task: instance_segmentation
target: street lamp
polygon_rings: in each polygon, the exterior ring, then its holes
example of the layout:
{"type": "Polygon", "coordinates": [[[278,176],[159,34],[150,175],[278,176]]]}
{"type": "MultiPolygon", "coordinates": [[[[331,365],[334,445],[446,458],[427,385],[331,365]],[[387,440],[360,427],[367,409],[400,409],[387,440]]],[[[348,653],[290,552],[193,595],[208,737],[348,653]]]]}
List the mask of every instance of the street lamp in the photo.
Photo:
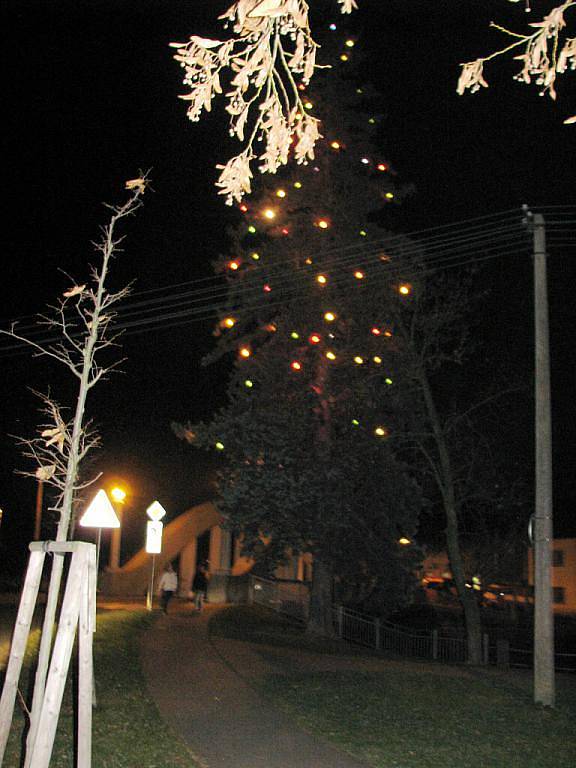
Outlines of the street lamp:
{"type": "Polygon", "coordinates": [[[105,491],[101,489],[96,494],[79,521],[79,525],[83,527],[98,528],[97,549],[97,560],[96,565],[98,571],[98,566],[100,549],[102,528],[120,528],[120,523],[112,504],[105,491]]]}
{"type": "Polygon", "coordinates": [[[147,524],[146,552],[152,554],[150,583],[147,595],[146,606],[148,612],[152,610],[154,586],[155,556],[161,552],[162,548],[162,536],[163,524],[161,521],[167,512],[158,501],[154,501],[146,510],[149,520],[147,524]]]}
{"type": "MultiPolygon", "coordinates": [[[[112,570],[118,570],[120,562],[121,538],[121,526],[112,531],[109,556],[109,568],[112,570]]],[[[116,505],[116,512],[121,525],[122,521],[122,507],[126,498],[126,491],[120,487],[116,486],[111,489],[110,494],[116,505]]]]}

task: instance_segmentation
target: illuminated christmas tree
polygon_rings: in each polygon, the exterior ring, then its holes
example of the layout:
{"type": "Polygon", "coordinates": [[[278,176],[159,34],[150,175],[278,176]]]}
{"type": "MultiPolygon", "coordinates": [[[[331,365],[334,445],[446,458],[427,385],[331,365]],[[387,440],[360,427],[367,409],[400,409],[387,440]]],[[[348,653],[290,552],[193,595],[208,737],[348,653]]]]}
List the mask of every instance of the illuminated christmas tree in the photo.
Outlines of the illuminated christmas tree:
{"type": "Polygon", "coordinates": [[[376,152],[370,137],[378,129],[379,117],[367,109],[373,101],[349,70],[358,42],[329,28],[334,70],[328,77],[317,76],[314,93],[303,92],[303,106],[312,112],[317,104],[326,119],[314,161],[302,166],[291,165],[276,177],[264,176],[262,191],[239,204],[242,220],[232,235],[233,253],[219,259],[215,268],[226,278],[226,305],[216,329],[217,347],[210,360],[231,353],[236,359],[229,386],[229,404],[210,423],[192,426],[186,434],[199,446],[219,448],[226,460],[220,483],[221,506],[236,530],[243,532],[246,549],[256,551],[266,536],[268,556],[307,552],[314,554],[311,631],[331,632],[331,588],[333,571],[344,580],[371,582],[405,583],[415,561],[398,540],[413,535],[420,506],[420,492],[394,457],[388,443],[399,406],[395,382],[398,355],[392,322],[392,306],[412,299],[413,283],[402,275],[407,263],[401,254],[411,244],[384,231],[390,208],[405,195],[387,158],[376,152]]]}

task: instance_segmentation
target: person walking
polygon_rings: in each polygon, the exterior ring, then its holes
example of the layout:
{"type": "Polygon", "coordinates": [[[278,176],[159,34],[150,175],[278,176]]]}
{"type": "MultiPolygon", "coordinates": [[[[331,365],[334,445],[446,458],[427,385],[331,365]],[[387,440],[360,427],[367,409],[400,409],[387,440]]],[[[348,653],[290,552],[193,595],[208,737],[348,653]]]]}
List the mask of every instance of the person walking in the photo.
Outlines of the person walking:
{"type": "Polygon", "coordinates": [[[203,564],[196,573],[194,577],[192,588],[194,595],[195,610],[202,611],[203,605],[206,598],[207,588],[207,575],[206,568],[203,564]]]}
{"type": "Polygon", "coordinates": [[[178,587],[178,578],[171,562],[168,562],[163,572],[158,585],[158,590],[160,594],[160,602],[162,610],[164,614],[168,614],[168,604],[176,592],[178,587]]]}

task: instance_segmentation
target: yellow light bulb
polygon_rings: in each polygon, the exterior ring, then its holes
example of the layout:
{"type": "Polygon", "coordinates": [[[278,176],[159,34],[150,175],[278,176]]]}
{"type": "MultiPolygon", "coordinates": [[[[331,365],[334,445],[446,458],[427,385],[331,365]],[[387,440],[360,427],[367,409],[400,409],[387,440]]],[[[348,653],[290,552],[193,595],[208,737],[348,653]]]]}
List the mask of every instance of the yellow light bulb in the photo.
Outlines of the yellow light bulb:
{"type": "Polygon", "coordinates": [[[316,281],[321,284],[323,285],[327,283],[327,277],[324,275],[321,274],[316,277],[316,281]]]}
{"type": "Polygon", "coordinates": [[[251,254],[251,258],[254,260],[258,260],[260,259],[260,255],[256,252],[254,252],[251,254]]]}
{"type": "Polygon", "coordinates": [[[328,358],[330,360],[334,360],[336,359],[336,355],[335,354],[333,351],[327,351],[326,354],[326,358],[328,358]]]}
{"type": "Polygon", "coordinates": [[[405,284],[401,284],[398,288],[399,293],[403,295],[409,295],[411,291],[411,287],[409,284],[403,283],[405,284]]]}
{"type": "Polygon", "coordinates": [[[357,279],[362,279],[366,276],[365,275],[362,271],[358,270],[356,272],[355,270],[354,277],[357,279]]]}
{"type": "Polygon", "coordinates": [[[385,437],[388,433],[385,427],[379,426],[375,428],[374,433],[376,436],[381,437],[385,437]]]}
{"type": "Polygon", "coordinates": [[[355,43],[354,40],[350,39],[348,39],[347,41],[346,39],[345,45],[350,48],[354,47],[355,43]]]}
{"type": "Polygon", "coordinates": [[[235,319],[231,317],[226,317],[228,318],[225,318],[222,324],[224,327],[228,328],[232,328],[235,324],[235,319]]]}
{"type": "Polygon", "coordinates": [[[278,189],[276,192],[276,196],[280,198],[284,198],[286,195],[286,193],[284,189],[278,189]]]}
{"type": "Polygon", "coordinates": [[[298,181],[296,181],[293,186],[297,189],[301,189],[302,187],[302,183],[298,181]]]}
{"type": "Polygon", "coordinates": [[[330,311],[329,311],[324,314],[324,319],[328,322],[333,322],[336,318],[336,314],[330,311]]]}
{"type": "Polygon", "coordinates": [[[276,215],[275,211],[269,208],[264,210],[263,214],[266,219],[270,220],[274,219],[276,215]]]}
{"type": "Polygon", "coordinates": [[[383,363],[382,362],[382,359],[378,356],[374,356],[373,359],[374,363],[379,364],[383,363]]]}
{"type": "Polygon", "coordinates": [[[359,365],[363,364],[364,363],[364,359],[360,356],[355,356],[354,358],[354,362],[359,365]]]}

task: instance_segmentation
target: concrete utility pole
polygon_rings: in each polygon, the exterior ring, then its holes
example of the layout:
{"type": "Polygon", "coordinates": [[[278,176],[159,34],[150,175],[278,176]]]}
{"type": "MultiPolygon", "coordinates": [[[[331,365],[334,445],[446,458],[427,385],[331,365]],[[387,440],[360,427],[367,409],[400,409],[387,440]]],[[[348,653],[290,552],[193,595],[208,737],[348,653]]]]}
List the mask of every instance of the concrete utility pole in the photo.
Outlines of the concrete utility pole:
{"type": "Polygon", "coordinates": [[[545,222],[541,214],[529,215],[533,226],[534,270],[535,376],[535,505],[534,528],[534,586],[535,590],[534,639],[534,702],[552,707],[555,703],[554,654],[554,624],[551,576],[553,529],[552,472],[552,449],[549,337],[548,300],[546,266],[545,222]]]}

